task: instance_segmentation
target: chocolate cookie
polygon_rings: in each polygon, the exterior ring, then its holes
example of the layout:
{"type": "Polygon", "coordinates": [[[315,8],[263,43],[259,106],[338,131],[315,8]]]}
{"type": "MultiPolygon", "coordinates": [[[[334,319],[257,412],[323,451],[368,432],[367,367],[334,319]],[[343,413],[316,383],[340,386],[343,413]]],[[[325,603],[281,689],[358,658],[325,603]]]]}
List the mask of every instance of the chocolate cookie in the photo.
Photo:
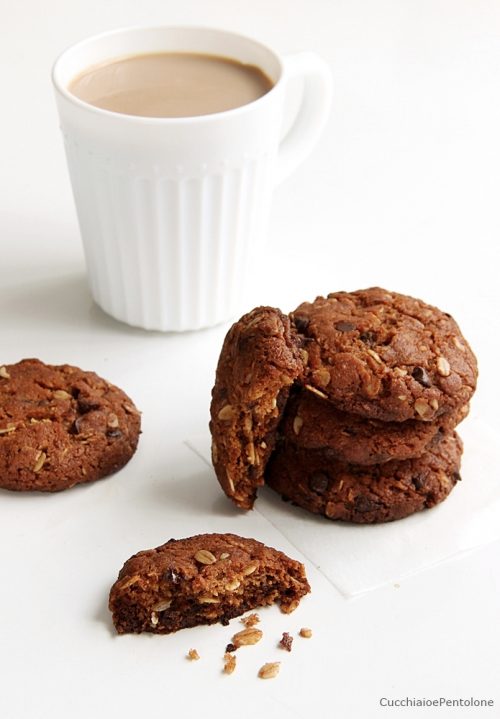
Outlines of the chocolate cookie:
{"type": "Polygon", "coordinates": [[[336,409],[330,401],[320,398],[305,389],[289,398],[280,431],[286,439],[303,449],[329,449],[329,456],[346,463],[368,465],[386,462],[390,460],[403,460],[420,456],[442,438],[442,434],[451,431],[468,414],[468,404],[431,422],[408,420],[404,422],[385,422],[365,418],[336,409]]]}
{"type": "Polygon", "coordinates": [[[282,611],[288,613],[294,610],[302,597],[310,591],[303,564],[255,540],[231,534],[207,534],[179,540],[172,539],[158,548],[140,552],[126,562],[110,592],[109,605],[115,627],[119,633],[153,632],[163,634],[198,625],[220,622],[224,624],[248,610],[278,602],[282,611]]]}
{"type": "Polygon", "coordinates": [[[305,384],[320,396],[330,399],[340,410],[383,421],[402,421],[410,419],[431,421],[466,404],[474,392],[477,376],[476,359],[452,317],[419,300],[379,288],[371,288],[350,293],[340,292],[317,298],[313,303],[302,303],[290,316],[304,339],[309,358],[305,384]]]}
{"type": "Polygon", "coordinates": [[[55,366],[47,365],[36,359],[26,359],[16,364],[0,366],[0,487],[18,491],[45,491],[52,492],[69,488],[76,484],[94,481],[115,472],[126,464],[135,452],[140,431],[140,414],[130,399],[124,392],[96,375],[68,365],[55,366]]]}
{"type": "Polygon", "coordinates": [[[328,450],[305,450],[285,441],[276,449],[266,469],[266,483],[285,498],[314,513],[322,514],[329,518],[360,523],[376,523],[400,519],[423,509],[431,507],[444,500],[460,478],[459,473],[462,444],[456,433],[450,433],[419,458],[368,466],[350,465],[332,458],[328,450]]]}
{"type": "Polygon", "coordinates": [[[269,307],[259,307],[244,316],[231,327],[225,339],[217,367],[215,384],[212,393],[210,430],[212,434],[212,460],[219,481],[226,494],[240,507],[250,509],[253,505],[257,487],[263,484],[263,470],[275,443],[275,432],[279,422],[292,384],[300,375],[303,369],[299,339],[288,317],[276,309],[269,307]]]}

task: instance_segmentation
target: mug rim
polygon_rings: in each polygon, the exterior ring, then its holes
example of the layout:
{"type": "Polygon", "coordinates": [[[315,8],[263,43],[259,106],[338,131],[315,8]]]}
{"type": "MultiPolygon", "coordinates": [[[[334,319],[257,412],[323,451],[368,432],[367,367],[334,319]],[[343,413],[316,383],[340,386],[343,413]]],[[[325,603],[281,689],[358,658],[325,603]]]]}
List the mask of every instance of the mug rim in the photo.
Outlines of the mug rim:
{"type": "MultiPolygon", "coordinates": [[[[284,65],[279,55],[270,47],[248,35],[212,26],[196,25],[138,25],[118,28],[101,32],[84,38],[66,47],[56,58],[52,66],[51,77],[53,85],[56,91],[69,102],[83,110],[98,116],[129,123],[143,123],[155,125],[167,125],[192,124],[215,121],[247,112],[266,101],[282,83],[284,72],[284,65]],[[279,76],[270,89],[263,95],[245,104],[229,109],[201,115],[190,115],[174,117],[154,117],[121,113],[98,107],[79,98],[68,90],[67,84],[62,82],[59,76],[64,62],[71,53],[91,43],[122,34],[142,33],[150,31],[214,32],[252,43],[272,55],[279,68],[279,76]]],[[[132,52],[124,55],[109,56],[109,61],[117,60],[135,54],[132,52]]]]}

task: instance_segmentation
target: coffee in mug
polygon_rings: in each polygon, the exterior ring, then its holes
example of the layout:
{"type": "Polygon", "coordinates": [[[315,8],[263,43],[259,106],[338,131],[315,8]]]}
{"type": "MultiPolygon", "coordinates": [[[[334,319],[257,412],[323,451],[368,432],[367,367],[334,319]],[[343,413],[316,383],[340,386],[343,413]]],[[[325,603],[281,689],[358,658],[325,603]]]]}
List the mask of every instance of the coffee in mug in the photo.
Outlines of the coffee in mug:
{"type": "Polygon", "coordinates": [[[225,57],[200,53],[176,52],[142,54],[120,58],[88,69],[73,79],[68,89],[78,98],[98,108],[124,114],[147,117],[186,117],[204,115],[228,110],[248,104],[267,93],[273,87],[273,82],[259,67],[225,57]]]}

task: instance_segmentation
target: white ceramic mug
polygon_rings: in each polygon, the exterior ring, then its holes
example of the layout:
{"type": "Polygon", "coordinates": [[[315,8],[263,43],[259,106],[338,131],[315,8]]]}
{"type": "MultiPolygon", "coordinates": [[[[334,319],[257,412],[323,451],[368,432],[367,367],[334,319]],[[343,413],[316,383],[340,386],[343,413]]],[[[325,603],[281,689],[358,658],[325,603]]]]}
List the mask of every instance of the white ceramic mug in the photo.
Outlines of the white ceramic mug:
{"type": "Polygon", "coordinates": [[[53,67],[53,81],[93,297],[104,311],[128,324],[154,330],[192,330],[220,323],[238,313],[247,260],[262,248],[273,186],[290,173],[311,150],[327,119],[331,98],[331,73],[327,64],[312,52],[302,52],[280,58],[274,51],[248,38],[224,30],[190,27],[147,27],[116,30],[84,40],[63,52],[53,67]],[[195,117],[173,118],[141,117],[115,113],[88,104],[70,93],[67,85],[82,71],[94,65],[128,55],[168,51],[205,53],[229,57],[261,68],[275,84],[269,92],[253,102],[231,110],[195,117]],[[304,80],[303,98],[294,122],[283,139],[283,108],[289,79],[298,77],[304,80]]]}

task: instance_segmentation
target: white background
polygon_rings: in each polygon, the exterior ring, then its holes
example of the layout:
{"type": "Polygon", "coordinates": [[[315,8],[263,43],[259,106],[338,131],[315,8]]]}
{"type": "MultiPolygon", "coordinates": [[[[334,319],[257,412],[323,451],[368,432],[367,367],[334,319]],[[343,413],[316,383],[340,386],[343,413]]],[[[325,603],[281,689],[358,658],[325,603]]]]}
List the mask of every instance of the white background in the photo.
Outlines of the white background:
{"type": "MultiPolygon", "coordinates": [[[[225,500],[211,472],[186,448],[184,441],[205,431],[216,360],[227,326],[177,337],[130,329],[103,315],[90,298],[50,81],[51,62],[66,46],[95,32],[131,24],[206,24],[239,31],[257,38],[284,53],[300,49],[317,50],[332,66],[335,94],[331,118],[318,147],[302,167],[275,192],[267,252],[260,260],[245,307],[271,303],[287,311],[321,293],[377,285],[421,297],[455,315],[478,356],[482,376],[468,423],[480,418],[498,432],[500,161],[500,5],[497,0],[216,0],[45,0],[1,1],[0,55],[0,364],[35,355],[50,363],[68,362],[93,370],[127,390],[143,413],[143,433],[136,457],[118,476],[55,496],[23,496],[0,491],[0,716],[4,719],[110,717],[298,717],[500,717],[499,541],[466,556],[347,601],[305,560],[313,592],[289,618],[274,607],[262,612],[263,643],[238,654],[239,668],[230,678],[221,674],[221,657],[234,625],[187,630],[168,637],[115,637],[106,606],[108,590],[124,560],[137,550],[203,531],[231,531],[256,537],[302,558],[260,514],[241,515],[225,500]],[[381,709],[382,697],[494,698],[493,709],[381,709]],[[296,639],[291,655],[274,647],[283,630],[294,632],[306,624],[314,629],[313,640],[296,639]],[[280,678],[265,683],[254,676],[261,662],[282,659],[280,678]],[[191,646],[203,657],[195,664],[183,658],[191,646]]],[[[481,482],[481,476],[466,476],[464,482],[481,482]]]]}

